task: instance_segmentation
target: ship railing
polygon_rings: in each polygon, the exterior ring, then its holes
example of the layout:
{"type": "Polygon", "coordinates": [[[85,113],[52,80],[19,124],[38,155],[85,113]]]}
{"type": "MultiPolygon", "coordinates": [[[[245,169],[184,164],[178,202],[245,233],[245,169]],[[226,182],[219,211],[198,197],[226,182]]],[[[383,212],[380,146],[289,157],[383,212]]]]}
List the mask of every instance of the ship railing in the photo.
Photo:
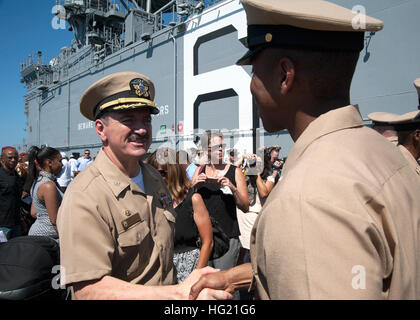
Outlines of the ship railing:
{"type": "Polygon", "coordinates": [[[81,7],[85,9],[89,9],[92,8],[99,11],[106,12],[110,9],[112,8],[107,0],[60,0],[60,4],[68,7],[70,6],[81,7]]]}
{"type": "Polygon", "coordinates": [[[195,14],[200,13],[204,10],[212,6],[226,0],[187,0],[183,1],[177,0],[172,0],[162,7],[153,13],[153,15],[158,16],[159,14],[159,19],[155,19],[157,23],[155,25],[155,30],[160,30],[167,27],[173,27],[177,25],[186,21],[188,17],[195,14]],[[171,21],[167,24],[163,23],[164,19],[163,15],[171,13],[172,17],[171,21]]]}

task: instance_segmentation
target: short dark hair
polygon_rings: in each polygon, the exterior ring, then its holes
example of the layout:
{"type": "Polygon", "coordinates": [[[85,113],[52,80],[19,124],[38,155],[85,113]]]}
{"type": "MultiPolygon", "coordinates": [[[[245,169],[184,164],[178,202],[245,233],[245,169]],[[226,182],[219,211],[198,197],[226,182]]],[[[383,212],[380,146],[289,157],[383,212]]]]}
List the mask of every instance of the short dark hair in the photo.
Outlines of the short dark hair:
{"type": "Polygon", "coordinates": [[[299,74],[303,74],[306,82],[310,83],[311,91],[316,98],[327,99],[349,95],[351,83],[360,53],[355,51],[345,51],[321,49],[306,49],[295,47],[288,47],[286,48],[270,48],[268,56],[268,65],[275,65],[281,58],[286,57],[292,60],[299,74]]]}
{"type": "Polygon", "coordinates": [[[410,139],[415,132],[420,129],[414,129],[410,130],[398,131],[398,143],[402,145],[404,145],[408,144],[410,139]]]}

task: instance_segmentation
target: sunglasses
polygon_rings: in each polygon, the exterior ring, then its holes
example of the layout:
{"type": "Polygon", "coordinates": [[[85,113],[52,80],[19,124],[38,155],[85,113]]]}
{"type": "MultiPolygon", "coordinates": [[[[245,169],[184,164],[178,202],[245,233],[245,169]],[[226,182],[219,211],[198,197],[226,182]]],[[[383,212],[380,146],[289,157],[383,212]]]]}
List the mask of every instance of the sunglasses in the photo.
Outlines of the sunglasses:
{"type": "Polygon", "coordinates": [[[18,157],[9,156],[7,157],[10,161],[11,160],[13,159],[18,160],[18,157]]]}
{"type": "Polygon", "coordinates": [[[226,146],[226,144],[218,144],[220,145],[215,145],[208,148],[212,151],[215,151],[220,149],[224,149],[226,146]]]}

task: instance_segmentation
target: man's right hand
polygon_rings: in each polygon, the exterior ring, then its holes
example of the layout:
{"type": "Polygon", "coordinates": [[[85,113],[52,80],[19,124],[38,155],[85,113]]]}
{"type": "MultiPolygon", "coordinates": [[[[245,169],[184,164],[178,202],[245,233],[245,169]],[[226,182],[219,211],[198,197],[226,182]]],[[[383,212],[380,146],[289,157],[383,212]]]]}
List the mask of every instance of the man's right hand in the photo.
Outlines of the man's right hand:
{"type": "MultiPolygon", "coordinates": [[[[181,295],[181,299],[188,299],[191,291],[191,287],[194,283],[198,283],[205,276],[217,273],[222,273],[218,270],[208,266],[201,269],[195,269],[183,282],[178,285],[181,295]]],[[[232,295],[222,289],[213,288],[209,287],[207,288],[203,287],[197,293],[194,297],[194,299],[203,300],[225,300],[232,299],[232,295]]]]}
{"type": "Polygon", "coordinates": [[[245,263],[224,271],[215,272],[204,274],[202,274],[200,278],[191,288],[189,296],[189,299],[196,299],[198,296],[200,299],[200,292],[206,288],[208,288],[206,291],[213,289],[214,290],[222,290],[230,294],[231,294],[236,290],[243,288],[249,288],[252,278],[252,267],[250,263],[245,263]]]}

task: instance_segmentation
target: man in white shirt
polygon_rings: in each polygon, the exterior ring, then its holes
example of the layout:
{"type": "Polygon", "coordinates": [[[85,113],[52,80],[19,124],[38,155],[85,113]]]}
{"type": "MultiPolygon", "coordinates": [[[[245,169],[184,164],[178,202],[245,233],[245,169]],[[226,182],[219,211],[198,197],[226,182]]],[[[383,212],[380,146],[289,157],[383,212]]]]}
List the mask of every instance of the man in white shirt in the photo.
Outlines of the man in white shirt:
{"type": "Polygon", "coordinates": [[[73,180],[75,176],[75,174],[77,170],[77,163],[78,153],[72,153],[72,155],[70,157],[69,162],[71,169],[71,179],[73,180]]]}
{"type": "Polygon", "coordinates": [[[79,158],[78,157],[77,164],[77,170],[78,172],[83,171],[86,167],[90,165],[93,160],[92,159],[90,156],[90,150],[88,149],[87,148],[84,152],[84,156],[79,158]]]}
{"type": "Polygon", "coordinates": [[[61,153],[62,159],[61,161],[63,166],[62,169],[61,173],[57,178],[57,182],[64,193],[67,188],[68,184],[70,183],[72,178],[71,175],[71,166],[68,160],[67,161],[66,153],[62,152],[61,153]]]}

